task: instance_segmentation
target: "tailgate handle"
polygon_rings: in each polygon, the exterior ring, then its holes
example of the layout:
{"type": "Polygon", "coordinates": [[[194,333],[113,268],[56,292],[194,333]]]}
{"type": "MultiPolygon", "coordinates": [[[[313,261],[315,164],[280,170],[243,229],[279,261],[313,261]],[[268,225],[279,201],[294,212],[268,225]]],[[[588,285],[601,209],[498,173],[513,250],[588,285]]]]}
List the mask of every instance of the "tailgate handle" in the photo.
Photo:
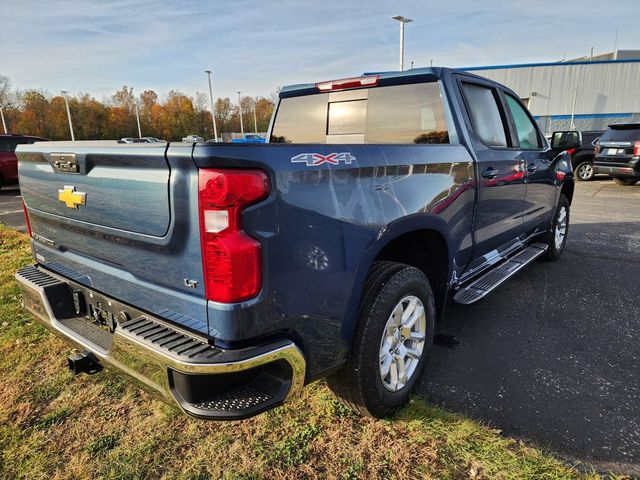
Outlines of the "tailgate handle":
{"type": "Polygon", "coordinates": [[[65,173],[78,173],[79,168],[75,154],[51,154],[52,166],[54,171],[65,173]]]}

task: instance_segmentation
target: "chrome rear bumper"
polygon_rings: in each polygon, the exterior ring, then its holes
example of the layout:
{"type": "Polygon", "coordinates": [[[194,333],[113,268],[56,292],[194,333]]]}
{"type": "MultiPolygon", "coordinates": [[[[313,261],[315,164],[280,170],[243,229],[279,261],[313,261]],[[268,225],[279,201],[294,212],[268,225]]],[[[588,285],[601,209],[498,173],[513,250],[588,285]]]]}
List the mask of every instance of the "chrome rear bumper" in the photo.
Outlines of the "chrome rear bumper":
{"type": "Polygon", "coordinates": [[[239,419],[254,415],[286,401],[304,386],[306,363],[301,350],[291,341],[286,339],[237,350],[224,350],[209,344],[207,340],[160,319],[141,312],[38,266],[29,266],[18,271],[15,277],[22,290],[24,308],[38,318],[42,324],[77,347],[91,351],[99,360],[124,372],[151,391],[193,416],[212,419],[239,419]],[[105,331],[86,318],[88,312],[82,310],[82,297],[95,298],[112,307],[111,313],[127,310],[127,319],[117,324],[113,333],[105,331]]]}

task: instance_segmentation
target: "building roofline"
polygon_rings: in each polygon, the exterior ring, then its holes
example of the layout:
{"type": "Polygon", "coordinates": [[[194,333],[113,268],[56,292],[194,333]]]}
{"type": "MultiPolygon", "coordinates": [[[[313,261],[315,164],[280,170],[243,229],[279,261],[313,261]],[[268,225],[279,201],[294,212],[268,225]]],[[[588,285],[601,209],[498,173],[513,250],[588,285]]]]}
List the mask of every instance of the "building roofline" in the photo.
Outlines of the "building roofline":
{"type": "Polygon", "coordinates": [[[571,61],[561,62],[550,62],[519,64],[496,65],[467,67],[458,67],[454,70],[467,71],[491,70],[535,67],[560,66],[586,65],[601,64],[611,64],[634,63],[640,63],[640,59],[620,59],[616,60],[571,61]]]}

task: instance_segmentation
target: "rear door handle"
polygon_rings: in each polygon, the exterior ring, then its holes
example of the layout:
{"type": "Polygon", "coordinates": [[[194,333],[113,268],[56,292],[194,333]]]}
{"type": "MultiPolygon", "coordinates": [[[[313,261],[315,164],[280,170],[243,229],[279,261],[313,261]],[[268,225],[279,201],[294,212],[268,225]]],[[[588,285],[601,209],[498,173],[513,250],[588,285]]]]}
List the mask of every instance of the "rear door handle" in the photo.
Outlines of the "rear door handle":
{"type": "Polygon", "coordinates": [[[535,163],[530,163],[527,167],[527,171],[531,173],[537,171],[538,167],[535,163]]]}
{"type": "Polygon", "coordinates": [[[482,172],[482,177],[486,179],[493,179],[497,177],[500,171],[492,167],[490,167],[488,168],[482,172]]]}

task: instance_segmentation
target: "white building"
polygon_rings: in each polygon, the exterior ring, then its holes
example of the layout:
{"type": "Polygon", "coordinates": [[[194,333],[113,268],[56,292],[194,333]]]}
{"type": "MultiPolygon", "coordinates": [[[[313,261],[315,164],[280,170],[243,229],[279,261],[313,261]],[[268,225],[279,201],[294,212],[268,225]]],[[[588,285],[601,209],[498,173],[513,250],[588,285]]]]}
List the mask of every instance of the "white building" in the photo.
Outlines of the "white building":
{"type": "Polygon", "coordinates": [[[605,54],[585,60],[580,59],[564,62],[473,67],[461,69],[496,81],[507,86],[521,97],[545,133],[571,128],[572,117],[574,126],[579,130],[589,130],[604,129],[611,123],[634,121],[640,122],[640,51],[618,51],[611,54],[605,54]]]}

